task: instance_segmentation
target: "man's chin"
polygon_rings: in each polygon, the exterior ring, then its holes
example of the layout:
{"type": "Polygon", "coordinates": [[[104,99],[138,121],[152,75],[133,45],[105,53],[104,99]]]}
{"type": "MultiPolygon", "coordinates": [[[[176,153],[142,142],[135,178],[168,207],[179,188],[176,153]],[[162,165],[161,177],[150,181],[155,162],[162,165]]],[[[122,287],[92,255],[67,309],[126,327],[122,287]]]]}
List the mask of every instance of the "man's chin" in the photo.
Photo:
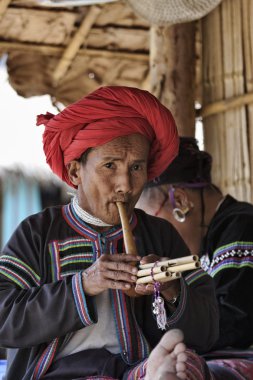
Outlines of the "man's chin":
{"type": "MultiPolygon", "coordinates": [[[[113,209],[109,208],[109,210],[112,212],[108,212],[103,218],[101,218],[105,223],[113,225],[113,226],[121,224],[121,221],[119,212],[117,207],[115,203],[113,209]]],[[[126,204],[126,210],[128,215],[131,215],[133,211],[132,207],[129,204],[126,204]],[[130,207],[131,207],[131,211],[130,212],[130,207]]]]}
{"type": "Polygon", "coordinates": [[[113,226],[115,226],[121,224],[120,218],[119,216],[115,216],[109,217],[108,216],[102,220],[104,221],[104,222],[113,226]]]}

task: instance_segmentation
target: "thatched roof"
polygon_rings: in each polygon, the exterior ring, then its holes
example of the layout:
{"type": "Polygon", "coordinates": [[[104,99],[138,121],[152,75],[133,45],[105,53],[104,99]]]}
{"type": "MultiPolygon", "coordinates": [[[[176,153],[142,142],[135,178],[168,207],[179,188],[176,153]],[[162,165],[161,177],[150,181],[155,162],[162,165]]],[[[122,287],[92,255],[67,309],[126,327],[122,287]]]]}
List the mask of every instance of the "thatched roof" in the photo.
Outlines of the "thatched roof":
{"type": "MultiPolygon", "coordinates": [[[[205,147],[214,157],[214,182],[226,191],[245,200],[253,200],[253,168],[253,66],[253,44],[251,15],[253,10],[253,1],[207,0],[178,1],[174,0],[120,0],[102,5],[83,6],[68,8],[56,8],[39,6],[39,1],[31,0],[0,0],[0,55],[8,52],[7,65],[11,86],[23,97],[46,94],[51,95],[53,101],[68,104],[102,85],[125,85],[148,89],[172,110],[181,134],[193,135],[196,117],[194,101],[198,100],[202,107],[198,112],[202,118],[205,147]],[[194,23],[179,24],[162,28],[150,27],[149,22],[137,15],[136,5],[143,6],[144,2],[164,16],[163,8],[170,14],[168,6],[190,5],[195,9],[194,4],[206,4],[205,13],[215,7],[207,16],[194,23]]],[[[182,12],[177,10],[180,17],[182,12]]]]}
{"type": "Polygon", "coordinates": [[[48,94],[59,103],[68,104],[102,85],[114,85],[118,84],[145,88],[145,81],[149,71],[149,23],[136,15],[128,4],[122,1],[97,6],[87,6],[68,8],[48,8],[41,6],[35,0],[13,0],[5,10],[0,20],[0,55],[8,52],[7,65],[10,83],[19,95],[26,97],[48,94]]]}

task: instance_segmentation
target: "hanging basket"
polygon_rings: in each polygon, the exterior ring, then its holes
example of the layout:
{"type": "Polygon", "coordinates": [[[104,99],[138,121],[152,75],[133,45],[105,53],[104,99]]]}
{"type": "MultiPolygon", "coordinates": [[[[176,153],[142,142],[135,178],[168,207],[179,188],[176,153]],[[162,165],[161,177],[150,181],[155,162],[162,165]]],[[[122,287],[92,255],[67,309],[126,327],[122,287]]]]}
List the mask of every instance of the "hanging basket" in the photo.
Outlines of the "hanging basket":
{"type": "Polygon", "coordinates": [[[161,25],[174,24],[187,22],[202,18],[204,16],[214,9],[222,0],[153,0],[127,0],[136,13],[147,20],[152,24],[161,25]]]}

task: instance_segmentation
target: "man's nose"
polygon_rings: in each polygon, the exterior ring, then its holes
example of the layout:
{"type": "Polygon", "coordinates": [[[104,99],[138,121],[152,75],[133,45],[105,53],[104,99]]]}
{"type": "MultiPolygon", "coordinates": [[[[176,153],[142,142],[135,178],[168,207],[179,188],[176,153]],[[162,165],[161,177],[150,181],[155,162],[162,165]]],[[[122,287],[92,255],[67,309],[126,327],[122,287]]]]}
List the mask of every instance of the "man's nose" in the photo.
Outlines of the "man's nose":
{"type": "Polygon", "coordinates": [[[131,192],[132,188],[132,183],[131,176],[129,173],[125,173],[117,176],[116,191],[118,193],[123,193],[123,194],[131,192]]]}

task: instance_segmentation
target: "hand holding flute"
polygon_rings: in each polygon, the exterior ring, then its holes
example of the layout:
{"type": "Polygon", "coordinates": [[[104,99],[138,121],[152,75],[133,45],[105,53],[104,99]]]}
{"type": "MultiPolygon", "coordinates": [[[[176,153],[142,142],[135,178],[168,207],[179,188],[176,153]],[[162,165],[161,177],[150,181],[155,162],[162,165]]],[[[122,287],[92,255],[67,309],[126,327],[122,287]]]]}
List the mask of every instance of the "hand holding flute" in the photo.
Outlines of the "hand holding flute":
{"type": "MultiPolygon", "coordinates": [[[[154,280],[161,282],[161,291],[165,290],[169,288],[173,289],[170,294],[173,294],[172,298],[175,296],[175,290],[178,295],[180,288],[178,281],[171,281],[172,280],[176,280],[180,278],[180,274],[176,273],[171,274],[167,275],[167,273],[160,273],[162,270],[162,266],[158,270],[154,269],[155,273],[154,276],[145,277],[145,281],[136,281],[135,289],[133,288],[124,292],[131,297],[135,297],[141,295],[145,295],[152,294],[154,290],[154,280]],[[168,281],[168,280],[172,283],[164,283],[168,281]]],[[[116,202],[118,209],[122,226],[123,236],[126,254],[133,254],[137,255],[137,248],[133,236],[129,222],[124,203],[120,202],[116,202]]],[[[153,264],[146,264],[149,265],[154,266],[154,263],[159,259],[161,259],[161,257],[154,255],[149,255],[143,260],[152,260],[153,264]]],[[[151,269],[148,269],[148,276],[150,273],[151,269]]],[[[135,265],[135,263],[132,264],[135,265]]]]}

